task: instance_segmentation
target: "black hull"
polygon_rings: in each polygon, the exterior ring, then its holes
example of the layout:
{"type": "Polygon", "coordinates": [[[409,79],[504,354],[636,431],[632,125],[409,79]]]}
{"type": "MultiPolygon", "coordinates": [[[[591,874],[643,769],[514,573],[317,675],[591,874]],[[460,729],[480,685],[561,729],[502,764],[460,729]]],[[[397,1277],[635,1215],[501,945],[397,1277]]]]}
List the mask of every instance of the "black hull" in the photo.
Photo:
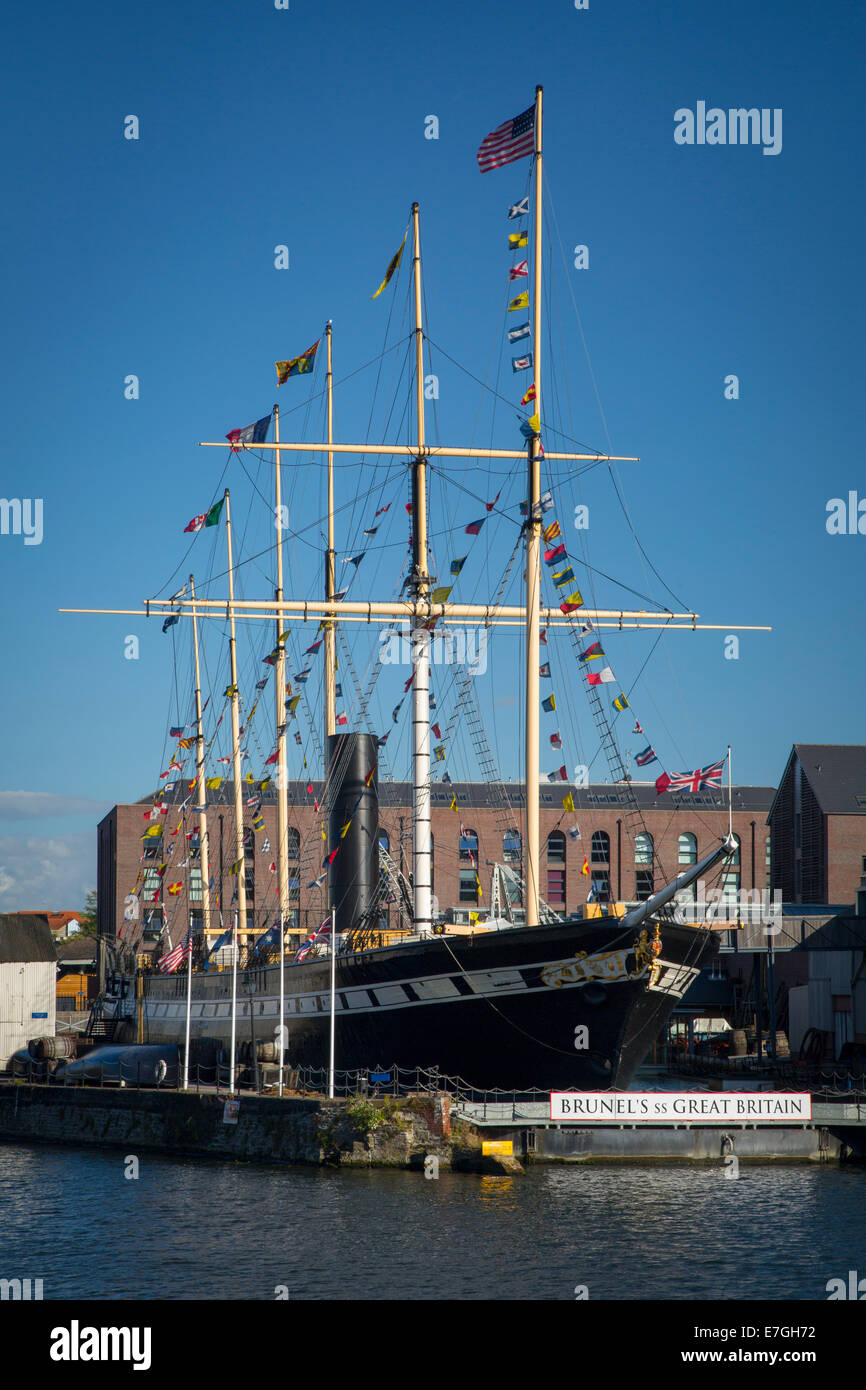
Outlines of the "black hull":
{"type": "MultiPolygon", "coordinates": [[[[434,1069],[481,1089],[598,1089],[627,1087],[680,998],[717,945],[711,932],[662,923],[660,953],[653,959],[635,953],[636,933],[611,919],[592,920],[443,938],[337,957],[336,1064],[339,1071],[399,1067],[434,1069]]],[[[287,1060],[293,1066],[328,1067],[330,962],[320,959],[284,969],[287,1060]]],[[[239,972],[237,999],[237,1042],[250,1041],[250,1009],[257,1042],[272,1041],[279,1022],[279,966],[239,972]]],[[[144,1037],[149,1042],[184,1041],[186,979],[182,977],[145,980],[144,1037]]],[[[231,972],[193,975],[192,1037],[218,1038],[224,1046],[230,1039],[231,972]]]]}

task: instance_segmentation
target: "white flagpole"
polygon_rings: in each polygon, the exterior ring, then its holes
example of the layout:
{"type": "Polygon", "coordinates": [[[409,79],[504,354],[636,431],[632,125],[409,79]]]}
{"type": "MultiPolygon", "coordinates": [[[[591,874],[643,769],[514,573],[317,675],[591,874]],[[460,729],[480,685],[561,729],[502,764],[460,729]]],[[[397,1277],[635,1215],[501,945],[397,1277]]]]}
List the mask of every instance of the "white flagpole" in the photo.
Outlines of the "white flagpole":
{"type": "Polygon", "coordinates": [[[188,953],[186,1019],[183,1087],[184,1091],[188,1090],[189,1072],[190,1031],[191,1011],[192,979],[192,913],[190,913],[189,922],[188,953]]]}
{"type": "MultiPolygon", "coordinates": [[[[237,990],[238,922],[238,910],[235,908],[233,922],[233,967],[232,990],[231,1038],[230,1053],[230,1094],[234,1096],[235,1088],[235,1064],[236,1030],[237,990]]],[[[240,871],[243,872],[243,864],[240,871]]]]}
{"type": "Polygon", "coordinates": [[[279,962],[280,980],[279,1027],[278,1041],[279,1053],[279,1080],[278,1093],[281,1098],[283,1094],[284,1062],[284,1039],[285,1035],[284,1014],[284,916],[281,909],[279,918],[280,940],[280,958],[279,962]]]}
{"type": "Polygon", "coordinates": [[[336,912],[332,908],[331,915],[331,977],[330,1000],[330,1056],[329,1079],[329,1098],[334,1099],[335,1073],[335,975],[336,933],[335,929],[336,921],[336,912]]]}
{"type": "Polygon", "coordinates": [[[727,752],[729,776],[728,780],[729,784],[729,835],[733,835],[732,826],[732,770],[731,745],[728,745],[727,752]]]}

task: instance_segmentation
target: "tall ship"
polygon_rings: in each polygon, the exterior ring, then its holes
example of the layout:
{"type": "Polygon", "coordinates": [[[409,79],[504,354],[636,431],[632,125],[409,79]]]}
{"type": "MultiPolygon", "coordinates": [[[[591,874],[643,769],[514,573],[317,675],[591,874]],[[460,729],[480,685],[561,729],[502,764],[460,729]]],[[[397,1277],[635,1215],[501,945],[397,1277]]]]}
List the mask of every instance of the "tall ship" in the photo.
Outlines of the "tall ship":
{"type": "MultiPolygon", "coordinates": [[[[385,343],[376,372],[403,350],[409,387],[391,397],[405,408],[393,443],[351,443],[334,438],[333,324],[301,355],[277,363],[278,384],[308,375],[325,418],[320,442],[280,438],[280,408],[214,443],[266,513],[270,536],[263,550],[239,540],[229,487],[215,486],[209,505],[186,526],[195,546],[212,542],[204,576],[144,605],[173,643],[175,712],[159,787],[142,813],[140,861],[115,932],[102,937],[103,984],[99,1012],[128,1041],[181,1043],[192,1057],[203,1038],[217,1042],[229,1059],[232,1087],[241,1039],[275,1039],[282,1088],[284,1066],[372,1073],[391,1067],[434,1069],[478,1088],[626,1088],[687,988],[717,948],[712,929],[684,922],[677,904],[701,877],[723,869],[736,844],[730,834],[676,876],[665,874],[643,826],[616,720],[636,716],[603,648],[607,632],[698,630],[698,615],[661,606],[631,609],[585,601],[601,573],[588,563],[585,534],[562,508],[576,478],[625,459],[575,446],[542,389],[543,227],[542,88],[531,107],[488,134],[476,154],[482,174],[506,165],[528,169],[524,195],[508,205],[508,293],[503,315],[513,378],[520,388],[519,440],[496,447],[446,445],[429,439],[429,402],[437,399],[424,311],[419,205],[413,203],[406,233],[373,299],[405,289],[406,332],[385,343]],[[539,807],[542,787],[555,787],[563,835],[581,844],[581,763],[572,778],[564,759],[582,751],[567,711],[583,700],[643,870],[639,902],[614,904],[608,883],[596,878],[580,916],[557,911],[542,895],[539,807]],[[492,694],[522,695],[522,809],[506,862],[493,863],[490,885],[457,795],[461,726],[472,723],[476,760],[505,797],[491,730],[476,708],[477,655],[489,639],[510,645],[492,694]],[[440,912],[433,889],[432,788],[446,789],[473,906],[462,922],[440,912]],[[379,812],[393,774],[385,765],[402,735],[411,761],[411,869],[382,839],[379,812]],[[365,585],[368,552],[404,557],[388,598],[365,585]],[[242,597],[237,580],[273,563],[273,597],[242,597]],[[303,789],[312,828],[302,841],[289,822],[289,786],[303,789]],[[160,924],[159,968],[141,970],[142,933],[160,924]],[[303,517],[303,474],[322,478],[322,511],[303,517]],[[454,488],[448,528],[434,508],[432,480],[454,488]],[[269,862],[269,892],[253,889],[250,859],[263,851],[269,862]],[[264,804],[276,801],[276,836],[259,850],[264,804]],[[541,746],[560,766],[542,775],[541,746]],[[363,642],[369,647],[366,674],[356,671],[363,642]],[[476,602],[460,587],[471,570],[476,602]],[[288,554],[293,596],[283,575],[288,554]],[[338,529],[350,554],[338,555],[338,529]],[[410,284],[397,273],[411,261],[410,284]]],[[[650,742],[636,761],[659,775],[655,788],[721,786],[724,759],[688,773],[667,774],[650,742]]]]}

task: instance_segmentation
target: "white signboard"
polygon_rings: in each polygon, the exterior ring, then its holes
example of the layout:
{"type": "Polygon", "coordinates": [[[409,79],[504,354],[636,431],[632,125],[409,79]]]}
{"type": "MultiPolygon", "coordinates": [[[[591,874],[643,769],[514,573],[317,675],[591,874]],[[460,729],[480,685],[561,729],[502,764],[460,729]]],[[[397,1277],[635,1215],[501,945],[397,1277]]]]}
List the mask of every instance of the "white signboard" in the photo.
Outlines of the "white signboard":
{"type": "Polygon", "coordinates": [[[782,1124],[805,1123],[811,1121],[811,1097],[810,1093],[700,1092],[608,1092],[551,1092],[550,1097],[550,1119],[555,1122],[634,1124],[689,1123],[699,1125],[721,1124],[778,1123],[782,1124]]]}

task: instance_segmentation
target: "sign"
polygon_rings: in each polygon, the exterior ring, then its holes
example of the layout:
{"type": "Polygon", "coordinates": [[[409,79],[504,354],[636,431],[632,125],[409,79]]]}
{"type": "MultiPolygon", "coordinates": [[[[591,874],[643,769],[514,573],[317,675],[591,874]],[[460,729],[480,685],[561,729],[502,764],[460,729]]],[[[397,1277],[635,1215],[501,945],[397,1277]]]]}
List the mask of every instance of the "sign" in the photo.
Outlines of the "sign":
{"type": "Polygon", "coordinates": [[[239,1104],[239,1100],[226,1100],[224,1104],[223,1121],[224,1124],[238,1124],[239,1104]]]}
{"type": "Polygon", "coordinates": [[[391,1081],[390,1072],[372,1072],[369,1077],[370,1083],[373,1084],[386,1084],[391,1081]]]}
{"type": "Polygon", "coordinates": [[[561,1122],[631,1124],[690,1124],[701,1125],[724,1124],[788,1124],[805,1123],[811,1121],[811,1094],[805,1093],[768,1092],[606,1092],[551,1092],[550,1097],[550,1120],[561,1122]]]}
{"type": "Polygon", "coordinates": [[[482,1156],[492,1155],[507,1156],[513,1156],[513,1141],[503,1141],[482,1141],[482,1156]]]}
{"type": "Polygon", "coordinates": [[[46,1012],[31,1012],[31,1019],[48,1019],[48,1013],[46,1012]]]}

